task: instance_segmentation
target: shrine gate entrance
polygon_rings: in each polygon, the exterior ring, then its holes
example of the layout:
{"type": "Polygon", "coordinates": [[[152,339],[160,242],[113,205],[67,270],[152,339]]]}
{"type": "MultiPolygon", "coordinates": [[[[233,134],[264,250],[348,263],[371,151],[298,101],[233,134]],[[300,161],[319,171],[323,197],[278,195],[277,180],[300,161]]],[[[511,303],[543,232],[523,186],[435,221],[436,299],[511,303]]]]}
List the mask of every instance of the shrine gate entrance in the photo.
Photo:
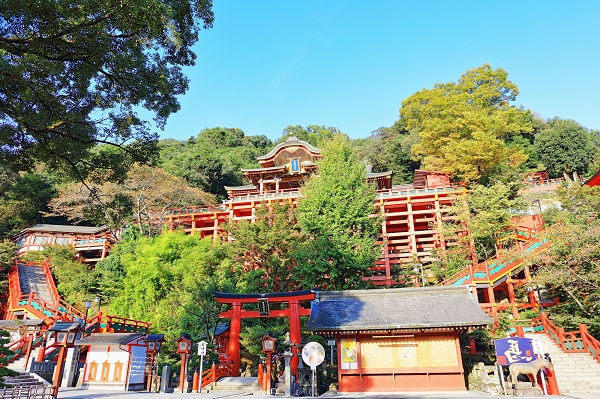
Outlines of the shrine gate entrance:
{"type": "MultiPolygon", "coordinates": [[[[256,318],[289,317],[289,323],[290,341],[295,344],[299,344],[301,340],[300,316],[310,316],[310,308],[300,307],[300,301],[311,301],[315,299],[315,291],[309,290],[292,292],[257,294],[236,294],[215,292],[215,296],[218,303],[231,305],[231,309],[220,313],[219,318],[230,318],[230,332],[227,351],[228,355],[228,364],[232,370],[232,376],[239,376],[240,356],[240,344],[241,322],[242,318],[256,318]],[[270,303],[287,303],[288,307],[284,309],[270,310],[270,303]],[[259,310],[247,310],[242,308],[243,304],[258,304],[259,310]]],[[[297,347],[292,347],[293,356],[290,362],[292,373],[296,376],[299,361],[297,356],[297,347]]]]}

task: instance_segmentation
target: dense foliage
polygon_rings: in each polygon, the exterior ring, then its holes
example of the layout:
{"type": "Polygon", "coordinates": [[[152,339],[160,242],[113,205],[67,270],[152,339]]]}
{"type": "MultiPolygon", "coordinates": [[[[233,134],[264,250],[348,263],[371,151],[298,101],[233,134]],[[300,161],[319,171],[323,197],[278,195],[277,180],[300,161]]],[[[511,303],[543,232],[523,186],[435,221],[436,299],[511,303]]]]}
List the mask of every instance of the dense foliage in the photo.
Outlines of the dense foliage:
{"type": "Polygon", "coordinates": [[[413,154],[422,161],[423,168],[448,172],[465,182],[477,181],[490,175],[502,164],[509,162],[517,166],[525,160],[521,150],[507,145],[507,141],[516,135],[530,132],[532,128],[529,113],[509,104],[517,98],[518,87],[509,80],[507,72],[500,68],[494,70],[488,64],[465,72],[456,83],[437,84],[431,89],[424,89],[410,96],[403,101],[400,113],[408,132],[418,132],[420,141],[412,147],[413,154]]]}
{"type": "Polygon", "coordinates": [[[306,243],[296,254],[298,261],[297,274],[302,277],[301,285],[308,288],[315,287],[326,289],[347,289],[361,286],[363,277],[381,254],[381,249],[376,244],[379,233],[380,220],[371,217],[374,212],[375,187],[365,180],[366,166],[359,162],[347,139],[337,134],[323,149],[323,158],[317,162],[318,174],[307,182],[298,203],[298,222],[303,232],[311,238],[306,243]]]}

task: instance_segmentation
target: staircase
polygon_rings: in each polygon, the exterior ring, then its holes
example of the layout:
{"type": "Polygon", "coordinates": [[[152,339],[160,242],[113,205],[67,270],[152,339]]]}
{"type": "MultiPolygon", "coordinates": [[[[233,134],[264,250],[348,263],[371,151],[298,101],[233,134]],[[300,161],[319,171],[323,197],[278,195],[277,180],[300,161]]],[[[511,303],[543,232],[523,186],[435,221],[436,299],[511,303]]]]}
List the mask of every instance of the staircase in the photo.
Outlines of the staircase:
{"type": "Polygon", "coordinates": [[[35,292],[39,298],[50,304],[55,304],[55,300],[49,288],[44,271],[41,267],[22,264],[17,264],[19,284],[23,295],[28,295],[32,292],[35,292]]]}
{"type": "Polygon", "coordinates": [[[261,388],[256,377],[224,377],[217,382],[202,388],[202,392],[208,393],[223,392],[228,392],[259,393],[261,392],[261,388]]]}
{"type": "Polygon", "coordinates": [[[594,393],[600,397],[600,363],[596,362],[588,353],[564,353],[554,341],[545,334],[526,334],[525,337],[538,340],[542,342],[544,352],[550,354],[559,388],[561,394],[594,393]]]}

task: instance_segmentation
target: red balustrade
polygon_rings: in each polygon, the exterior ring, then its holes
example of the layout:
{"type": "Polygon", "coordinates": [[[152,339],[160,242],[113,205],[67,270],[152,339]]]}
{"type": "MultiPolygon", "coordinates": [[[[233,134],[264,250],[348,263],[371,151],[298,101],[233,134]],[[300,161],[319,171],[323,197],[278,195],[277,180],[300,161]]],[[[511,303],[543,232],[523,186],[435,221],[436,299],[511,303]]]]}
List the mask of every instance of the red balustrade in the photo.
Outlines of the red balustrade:
{"type": "Polygon", "coordinates": [[[585,324],[579,324],[579,329],[574,331],[567,332],[562,328],[558,327],[550,320],[544,311],[539,317],[532,319],[532,327],[543,327],[544,332],[559,346],[563,352],[570,353],[589,353],[596,361],[600,363],[600,342],[590,335],[585,324]]]}

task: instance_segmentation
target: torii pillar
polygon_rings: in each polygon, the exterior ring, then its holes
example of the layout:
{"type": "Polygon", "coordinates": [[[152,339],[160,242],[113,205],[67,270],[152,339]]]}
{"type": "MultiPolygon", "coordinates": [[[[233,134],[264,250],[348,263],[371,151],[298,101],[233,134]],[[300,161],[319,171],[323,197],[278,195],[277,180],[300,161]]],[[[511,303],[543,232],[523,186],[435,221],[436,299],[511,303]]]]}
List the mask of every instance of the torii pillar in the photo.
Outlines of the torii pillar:
{"type": "MultiPolygon", "coordinates": [[[[304,308],[300,306],[300,301],[311,301],[315,299],[315,292],[311,290],[290,292],[259,294],[237,294],[214,292],[215,296],[218,303],[225,304],[231,304],[231,310],[220,313],[219,318],[230,318],[230,334],[227,346],[228,366],[231,366],[231,376],[239,376],[240,356],[240,344],[241,322],[242,318],[259,318],[282,317],[289,317],[290,335],[290,339],[293,344],[300,344],[301,336],[300,316],[310,316],[310,308],[304,308]],[[257,304],[259,299],[267,299],[267,303],[288,303],[288,308],[279,310],[270,310],[262,313],[255,310],[245,310],[241,308],[244,303],[250,303],[257,304]]],[[[298,356],[293,356],[290,364],[293,374],[297,376],[297,370],[299,362],[298,356]]],[[[292,354],[297,355],[297,348],[292,347],[292,354]]]]}

